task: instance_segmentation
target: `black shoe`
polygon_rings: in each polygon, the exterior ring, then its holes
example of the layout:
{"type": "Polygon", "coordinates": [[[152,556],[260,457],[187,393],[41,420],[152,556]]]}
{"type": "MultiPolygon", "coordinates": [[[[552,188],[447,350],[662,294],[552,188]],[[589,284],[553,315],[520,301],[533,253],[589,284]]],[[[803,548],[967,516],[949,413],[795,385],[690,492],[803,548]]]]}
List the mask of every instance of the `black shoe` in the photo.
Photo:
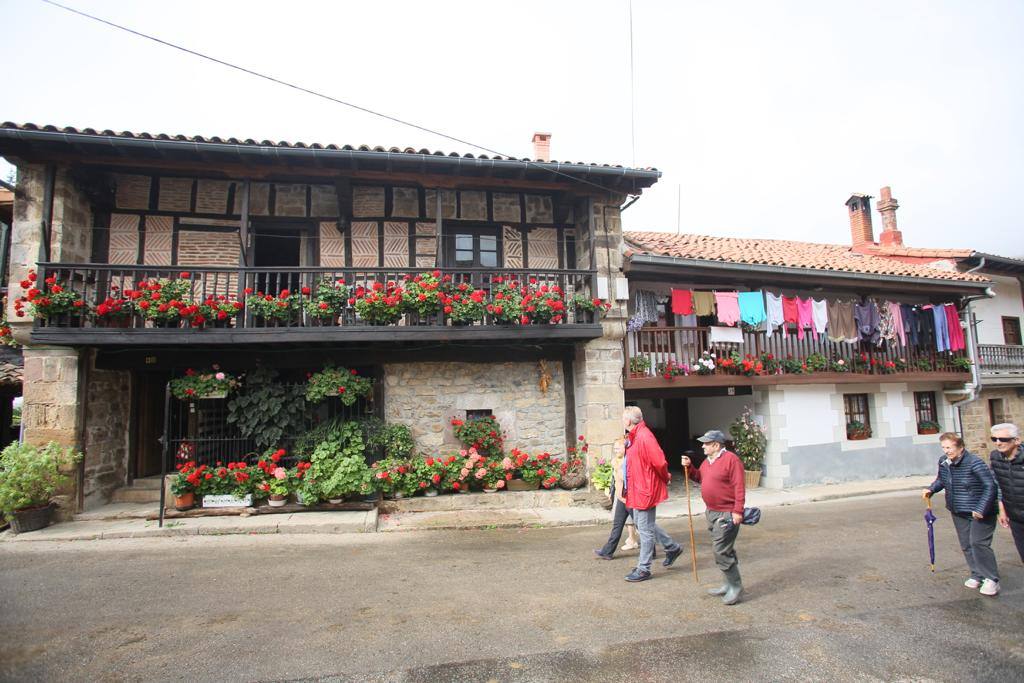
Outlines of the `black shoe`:
{"type": "Polygon", "coordinates": [[[608,560],[612,560],[614,556],[606,554],[600,549],[594,549],[593,552],[595,556],[599,559],[608,560]]]}
{"type": "Polygon", "coordinates": [[[635,570],[625,577],[625,580],[629,582],[638,582],[648,580],[651,578],[651,573],[648,571],[642,571],[637,569],[633,569],[635,570]]]}
{"type": "Polygon", "coordinates": [[[681,546],[675,550],[671,551],[666,551],[666,556],[663,562],[663,567],[670,567],[675,561],[682,553],[682,548],[681,546]]]}

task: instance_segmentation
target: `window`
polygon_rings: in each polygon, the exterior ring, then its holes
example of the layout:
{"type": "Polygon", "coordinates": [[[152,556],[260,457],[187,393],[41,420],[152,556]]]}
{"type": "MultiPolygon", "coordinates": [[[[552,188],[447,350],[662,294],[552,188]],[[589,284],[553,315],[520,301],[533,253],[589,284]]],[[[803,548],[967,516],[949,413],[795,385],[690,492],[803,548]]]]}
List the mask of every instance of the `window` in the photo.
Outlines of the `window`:
{"type": "Polygon", "coordinates": [[[498,267],[501,261],[500,254],[500,247],[497,228],[471,228],[455,227],[447,237],[448,249],[448,267],[475,267],[494,268],[498,267]]]}
{"type": "Polygon", "coordinates": [[[1011,317],[1003,316],[1002,323],[1005,345],[1014,345],[1018,346],[1022,345],[1022,339],[1020,321],[1019,317],[1011,317]]]}
{"type": "Polygon", "coordinates": [[[989,400],[989,407],[990,425],[1001,424],[1008,421],[1005,411],[1004,399],[1000,398],[989,400]]]}
{"type": "Polygon", "coordinates": [[[919,425],[923,422],[930,422],[938,424],[938,418],[935,392],[914,392],[914,399],[916,418],[919,425]]]}
{"type": "Polygon", "coordinates": [[[844,397],[845,420],[849,437],[851,426],[862,426],[869,431],[871,426],[868,395],[866,394],[845,394],[844,397]]]}
{"type": "Polygon", "coordinates": [[[466,421],[471,420],[489,417],[493,414],[491,409],[476,409],[474,410],[466,410],[466,421]]]}

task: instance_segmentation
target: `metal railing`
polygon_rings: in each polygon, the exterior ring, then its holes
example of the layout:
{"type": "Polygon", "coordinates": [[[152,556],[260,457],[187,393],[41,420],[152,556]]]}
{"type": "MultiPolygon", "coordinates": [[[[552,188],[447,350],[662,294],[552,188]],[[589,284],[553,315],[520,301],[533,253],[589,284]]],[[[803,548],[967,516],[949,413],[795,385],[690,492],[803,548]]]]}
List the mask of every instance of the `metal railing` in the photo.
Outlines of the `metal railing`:
{"type": "MultiPolygon", "coordinates": [[[[187,321],[153,321],[133,309],[130,315],[105,317],[96,315],[98,308],[108,299],[138,289],[141,283],[157,280],[186,280],[189,303],[200,305],[210,299],[244,303],[248,296],[257,292],[276,296],[285,290],[297,300],[295,316],[285,321],[263,319],[244,309],[224,320],[205,320],[201,326],[243,329],[272,326],[305,327],[364,326],[372,323],[359,319],[351,305],[345,305],[333,316],[325,319],[308,313],[307,304],[315,297],[317,284],[342,280],[352,297],[357,288],[371,289],[375,283],[405,285],[405,279],[435,269],[391,268],[338,268],[300,267],[286,268],[165,266],[53,263],[40,263],[38,269],[38,284],[51,277],[64,291],[73,291],[84,303],[79,309],[36,320],[36,327],[161,329],[190,326],[187,321]]],[[[598,321],[595,312],[575,308],[568,303],[577,294],[590,298],[596,294],[596,273],[588,270],[557,270],[461,268],[440,270],[449,277],[453,288],[463,283],[485,292],[487,301],[492,302],[498,286],[510,281],[535,286],[558,286],[563,291],[567,309],[559,324],[588,324],[598,321]]],[[[449,326],[455,323],[440,310],[426,319],[406,312],[396,324],[411,325],[449,326]]],[[[502,321],[486,313],[482,320],[471,322],[472,326],[497,325],[502,321]]]]}
{"type": "MultiPolygon", "coordinates": [[[[742,359],[748,355],[758,359],[769,353],[778,363],[789,360],[802,361],[815,354],[822,356],[830,363],[842,361],[843,371],[876,374],[899,374],[938,371],[945,372],[967,370],[960,359],[966,359],[966,352],[941,352],[917,346],[877,348],[869,344],[853,344],[833,341],[807,331],[802,340],[792,333],[785,337],[778,333],[769,336],[762,332],[742,331],[742,343],[713,341],[710,327],[650,327],[627,332],[625,343],[625,372],[627,377],[640,378],[645,376],[656,377],[670,361],[676,366],[683,364],[691,367],[705,354],[714,354],[717,360],[737,353],[742,359]]],[[[736,369],[716,367],[714,374],[738,374],[736,369]]],[[[687,374],[699,374],[694,369],[687,374]]]]}
{"type": "Polygon", "coordinates": [[[1008,375],[1013,374],[1024,374],[1024,346],[1010,345],[978,344],[980,371],[984,374],[1008,375]]]}

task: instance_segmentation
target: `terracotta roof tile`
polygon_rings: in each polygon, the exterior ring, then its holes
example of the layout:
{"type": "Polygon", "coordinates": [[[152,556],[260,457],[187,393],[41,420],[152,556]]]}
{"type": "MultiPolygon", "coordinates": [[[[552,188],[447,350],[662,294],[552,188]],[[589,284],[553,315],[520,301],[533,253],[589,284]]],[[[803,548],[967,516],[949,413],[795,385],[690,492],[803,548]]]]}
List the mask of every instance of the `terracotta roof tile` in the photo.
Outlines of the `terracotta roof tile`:
{"type": "Polygon", "coordinates": [[[978,275],[938,269],[918,264],[905,263],[893,259],[853,252],[849,246],[784,240],[735,238],[690,234],[677,235],[670,233],[639,231],[626,231],[624,235],[627,245],[635,253],[731,263],[763,265],[818,270],[839,271],[859,274],[882,275],[971,282],[989,282],[987,278],[978,275]]]}
{"type": "Polygon", "coordinates": [[[897,246],[893,246],[871,245],[864,248],[870,252],[885,256],[904,256],[924,258],[937,258],[948,259],[969,258],[974,252],[974,250],[966,249],[943,249],[897,246]]]}

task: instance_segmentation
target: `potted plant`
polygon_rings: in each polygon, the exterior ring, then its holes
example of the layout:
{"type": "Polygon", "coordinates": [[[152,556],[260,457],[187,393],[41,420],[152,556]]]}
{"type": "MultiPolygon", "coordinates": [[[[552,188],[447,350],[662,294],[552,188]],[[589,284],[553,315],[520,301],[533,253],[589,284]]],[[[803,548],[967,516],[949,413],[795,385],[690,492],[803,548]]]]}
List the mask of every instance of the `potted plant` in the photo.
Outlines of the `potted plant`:
{"type": "Polygon", "coordinates": [[[937,422],[929,420],[923,420],[918,422],[917,426],[918,434],[924,435],[935,434],[939,433],[941,427],[937,422]]]}
{"type": "Polygon", "coordinates": [[[82,458],[82,454],[69,447],[63,447],[53,441],[41,446],[15,442],[7,446],[0,455],[0,513],[10,521],[14,533],[22,533],[41,529],[49,525],[53,512],[52,498],[72,481],[68,473],[72,466],[82,458]]]}
{"type": "MultiPolygon", "coordinates": [[[[484,306],[492,320],[500,324],[523,324],[524,318],[522,311],[522,300],[526,291],[525,287],[521,289],[515,280],[507,280],[502,276],[497,276],[492,279],[492,301],[484,306]]],[[[524,322],[529,322],[528,317],[524,322]]]]}
{"type": "Polygon", "coordinates": [[[559,486],[564,489],[569,490],[578,489],[585,485],[587,480],[584,463],[589,454],[589,445],[584,436],[580,435],[577,439],[577,444],[568,448],[566,461],[561,464],[559,486]]]}
{"type": "Polygon", "coordinates": [[[349,304],[353,306],[359,319],[371,325],[390,325],[395,324],[402,318],[404,306],[404,290],[395,283],[389,281],[386,285],[380,282],[374,282],[369,289],[360,286],[356,288],[354,297],[349,297],[349,304]]]}
{"type": "Polygon", "coordinates": [[[406,284],[403,296],[403,307],[409,314],[409,324],[420,325],[437,324],[438,317],[444,305],[441,296],[450,290],[450,275],[442,276],[441,271],[436,270],[412,276],[407,275],[405,279],[406,284]]]}
{"type": "Polygon", "coordinates": [[[318,403],[329,397],[339,397],[342,403],[347,406],[353,405],[358,399],[368,397],[374,385],[370,379],[360,376],[355,369],[349,369],[329,366],[320,371],[309,375],[305,392],[306,400],[312,403],[318,403]]]}
{"type": "Polygon", "coordinates": [[[356,494],[364,494],[370,492],[371,472],[365,461],[365,447],[361,428],[358,423],[350,422],[344,424],[337,436],[332,436],[319,443],[313,450],[308,477],[317,484],[320,497],[328,499],[331,503],[340,503],[344,497],[356,494]]]}
{"type": "Polygon", "coordinates": [[[483,456],[498,456],[502,454],[504,441],[501,426],[493,415],[488,415],[464,420],[455,418],[451,420],[455,437],[462,443],[465,448],[473,448],[483,456]]]}
{"type": "Polygon", "coordinates": [[[251,295],[251,288],[246,288],[247,297],[245,303],[245,308],[258,322],[267,327],[286,327],[296,325],[300,322],[301,302],[300,296],[292,293],[287,289],[283,289],[276,295],[259,292],[251,295]]]}
{"type": "Polygon", "coordinates": [[[170,388],[172,395],[180,400],[191,400],[209,398],[223,398],[240,385],[239,380],[233,376],[222,371],[218,365],[214,365],[209,371],[198,372],[191,368],[186,369],[185,376],[170,380],[170,388]]]}
{"type": "Polygon", "coordinates": [[[216,328],[227,328],[232,326],[232,322],[244,308],[244,304],[240,301],[232,300],[224,295],[214,296],[210,294],[200,307],[198,315],[194,317],[193,323],[197,320],[216,328]]]}
{"type": "Polygon", "coordinates": [[[309,461],[298,461],[295,466],[288,470],[288,474],[293,484],[293,490],[296,495],[296,500],[300,505],[309,506],[316,505],[322,498],[319,482],[312,476],[307,475],[313,464],[309,461]]]}
{"type": "Polygon", "coordinates": [[[716,354],[706,351],[701,354],[700,358],[696,359],[692,366],[698,375],[711,375],[715,373],[716,369],[716,354]]]}
{"type": "Polygon", "coordinates": [[[131,319],[134,312],[131,299],[125,298],[118,295],[108,297],[94,308],[92,313],[95,326],[102,327],[126,328],[131,326],[131,319]]]}
{"type": "Polygon", "coordinates": [[[560,462],[545,452],[537,455],[530,455],[517,449],[513,449],[510,456],[515,468],[515,472],[523,483],[522,485],[513,485],[517,478],[510,480],[509,490],[529,490],[542,487],[549,489],[556,485],[560,478],[560,462]]]}
{"type": "Polygon", "coordinates": [[[652,364],[651,358],[645,355],[635,355],[630,358],[629,365],[630,377],[643,377],[648,375],[652,364]]]}
{"type": "Polygon", "coordinates": [[[872,433],[870,427],[859,421],[855,420],[846,424],[847,440],[865,440],[871,437],[872,433]]]}
{"type": "Polygon", "coordinates": [[[324,326],[333,326],[337,324],[349,297],[349,291],[344,279],[338,279],[323,277],[313,288],[307,287],[302,287],[302,295],[310,297],[305,302],[304,306],[308,317],[317,324],[324,326]]]}
{"type": "Polygon", "coordinates": [[[730,426],[730,434],[733,438],[733,446],[744,466],[745,474],[745,483],[747,488],[758,488],[762,474],[764,456],[767,448],[767,439],[762,427],[753,417],[749,408],[745,406],[743,411],[733,422],[730,426]]]}
{"type": "Polygon", "coordinates": [[[571,301],[572,307],[576,313],[576,321],[580,322],[583,317],[579,313],[586,312],[591,314],[590,318],[593,322],[597,322],[598,318],[605,316],[612,306],[610,302],[595,298],[587,297],[581,294],[575,294],[571,301]]]}
{"type": "Polygon", "coordinates": [[[176,466],[178,474],[173,479],[171,485],[171,492],[174,497],[173,504],[176,510],[183,511],[195,506],[195,494],[205,470],[204,466],[201,470],[194,461],[189,461],[176,466]]]}
{"type": "Polygon", "coordinates": [[[441,300],[443,314],[457,326],[466,326],[483,320],[486,311],[487,299],[487,293],[481,289],[473,289],[469,283],[463,282],[455,286],[453,292],[449,294],[443,292],[439,294],[441,300]]]}
{"type": "Polygon", "coordinates": [[[272,469],[270,478],[266,482],[266,490],[269,495],[269,505],[272,507],[282,507],[286,505],[291,489],[288,471],[284,467],[278,466],[272,469]]]}
{"type": "Polygon", "coordinates": [[[384,496],[396,498],[403,498],[408,488],[408,481],[411,468],[407,460],[399,458],[385,458],[371,464],[371,476],[374,488],[384,496]]]}
{"type": "Polygon", "coordinates": [[[140,281],[136,290],[126,290],[125,295],[132,300],[136,309],[143,318],[152,322],[154,327],[178,328],[183,319],[187,319],[194,313],[198,313],[198,307],[193,307],[189,302],[192,286],[189,273],[180,273],[177,279],[159,278],[140,281]]]}
{"type": "Polygon", "coordinates": [[[211,468],[203,469],[196,489],[196,493],[202,494],[202,508],[239,507],[248,507],[252,505],[252,476],[249,468],[245,462],[218,462],[211,468]]]}
{"type": "Polygon", "coordinates": [[[423,491],[426,496],[431,497],[438,495],[444,485],[444,478],[448,471],[444,459],[427,456],[429,457],[414,459],[414,469],[417,474],[419,488],[423,491]]]}
{"type": "Polygon", "coordinates": [[[77,327],[81,325],[81,316],[85,309],[85,304],[78,292],[67,288],[58,281],[55,276],[45,277],[43,284],[38,283],[36,273],[30,269],[27,279],[20,283],[25,295],[17,299],[14,306],[16,316],[20,317],[24,316],[24,305],[28,305],[30,314],[34,317],[64,326],[77,327]]]}
{"type": "Polygon", "coordinates": [[[539,284],[533,279],[520,300],[521,316],[520,324],[557,324],[565,321],[567,308],[562,289],[557,285],[539,284]]]}
{"type": "Polygon", "coordinates": [[[959,356],[951,359],[950,364],[953,369],[964,372],[969,372],[973,363],[970,359],[966,357],[959,356]]]}

